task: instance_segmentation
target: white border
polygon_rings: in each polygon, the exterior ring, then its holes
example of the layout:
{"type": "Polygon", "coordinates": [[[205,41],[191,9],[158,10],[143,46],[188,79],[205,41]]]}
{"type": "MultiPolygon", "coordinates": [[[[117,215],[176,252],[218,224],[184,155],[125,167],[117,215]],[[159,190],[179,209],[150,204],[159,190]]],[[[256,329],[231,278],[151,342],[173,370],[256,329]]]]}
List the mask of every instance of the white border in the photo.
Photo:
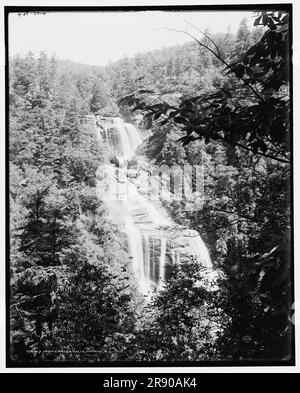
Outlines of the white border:
{"type": "MultiPolygon", "coordinates": [[[[108,374],[121,373],[141,373],[145,372],[150,374],[156,372],[184,374],[189,372],[206,373],[298,373],[300,369],[299,363],[300,343],[299,327],[300,321],[298,314],[300,310],[300,300],[298,287],[299,279],[299,269],[297,262],[299,251],[297,243],[299,236],[300,208],[295,204],[294,216],[295,220],[294,226],[295,232],[295,290],[296,310],[296,318],[298,322],[296,326],[296,367],[139,367],[79,368],[5,368],[5,348],[6,344],[5,329],[5,207],[5,162],[5,122],[5,111],[4,84],[5,80],[4,71],[4,7],[1,7],[0,14],[1,21],[0,42],[0,63],[2,67],[0,82],[1,91],[0,106],[1,129],[0,138],[0,156],[1,190],[0,194],[1,208],[1,219],[0,270],[0,373],[11,373],[55,373],[104,373],[108,374]]],[[[184,0],[146,1],[132,0],[88,1],[57,1],[31,0],[30,2],[25,0],[5,0],[3,6],[121,6],[166,5],[214,5],[269,4],[284,3],[293,4],[294,56],[294,150],[294,201],[300,200],[299,186],[296,182],[298,170],[300,165],[300,155],[296,154],[296,147],[300,146],[300,137],[298,132],[299,118],[296,108],[299,108],[299,102],[300,54],[300,28],[298,23],[300,14],[300,1],[287,1],[283,0],[279,1],[262,0],[258,1],[243,0],[235,1],[188,1],[184,0]]]]}

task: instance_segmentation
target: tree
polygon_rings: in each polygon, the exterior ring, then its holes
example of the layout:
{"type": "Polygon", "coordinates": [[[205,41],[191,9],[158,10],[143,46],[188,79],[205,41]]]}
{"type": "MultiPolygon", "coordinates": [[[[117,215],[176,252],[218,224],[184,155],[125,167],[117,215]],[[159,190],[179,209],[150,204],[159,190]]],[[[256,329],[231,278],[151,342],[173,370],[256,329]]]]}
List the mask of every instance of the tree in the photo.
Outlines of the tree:
{"type": "Polygon", "coordinates": [[[284,12],[262,12],[255,21],[256,25],[261,24],[269,28],[257,43],[250,47],[246,52],[242,60],[229,63],[221,57],[220,51],[213,40],[209,38],[210,46],[188,33],[187,34],[195,39],[200,48],[204,48],[212,54],[225,66],[229,75],[233,75],[236,79],[230,87],[225,85],[217,90],[206,94],[201,94],[183,99],[179,106],[175,107],[164,100],[151,104],[147,101],[143,88],[120,100],[121,104],[129,105],[140,111],[147,114],[150,119],[160,121],[161,126],[167,123],[175,123],[187,134],[180,139],[185,145],[197,139],[211,140],[209,139],[220,140],[240,147],[253,153],[272,158],[280,162],[289,162],[290,137],[289,130],[289,97],[284,88],[288,89],[289,79],[289,55],[290,51],[289,34],[289,14],[284,12]]]}
{"type": "Polygon", "coordinates": [[[93,87],[92,94],[90,102],[90,109],[92,113],[107,116],[116,116],[118,113],[118,107],[115,101],[111,92],[109,84],[102,80],[101,81],[97,81],[93,87]]]}
{"type": "Polygon", "coordinates": [[[56,333],[54,347],[58,349],[56,360],[68,360],[91,361],[116,360],[123,357],[126,346],[126,338],[131,336],[135,323],[134,302],[134,288],[130,277],[123,264],[123,271],[121,275],[122,264],[118,268],[109,264],[109,253],[101,257],[97,246],[86,239],[85,247],[80,246],[75,256],[76,265],[71,268],[71,272],[63,279],[58,296],[58,318],[56,322],[56,333]],[[86,250],[86,256],[82,251],[86,250]]]}
{"type": "MultiPolygon", "coordinates": [[[[96,359],[110,358],[120,343],[114,334],[119,334],[124,343],[128,332],[124,327],[131,329],[134,309],[134,281],[127,270],[124,240],[114,226],[108,221],[106,211],[96,192],[96,172],[100,163],[105,161],[104,147],[96,137],[94,130],[86,124],[86,116],[89,112],[90,90],[83,90],[75,75],[57,72],[57,62],[42,53],[37,60],[30,54],[23,59],[19,58],[12,62],[10,85],[10,170],[11,258],[10,272],[11,286],[10,311],[11,323],[11,347],[10,360],[19,364],[25,361],[38,362],[59,360],[61,351],[67,347],[72,351],[72,360],[86,360],[90,355],[75,355],[74,351],[81,345],[75,331],[80,332],[88,350],[102,352],[96,359]],[[108,322],[104,330],[102,342],[112,337],[114,344],[103,349],[98,341],[105,316],[108,322]]],[[[92,81],[96,84],[99,76],[94,73],[92,81]]]]}
{"type": "Polygon", "coordinates": [[[217,298],[214,294],[216,287],[216,279],[210,276],[211,272],[207,271],[196,262],[192,260],[183,264],[174,266],[171,274],[163,289],[154,295],[150,303],[147,307],[148,312],[142,323],[141,329],[137,331],[136,336],[141,349],[138,355],[140,360],[163,360],[167,361],[190,360],[213,360],[219,358],[214,343],[218,336],[217,332],[220,328],[221,320],[225,318],[217,303],[217,298]]]}
{"type": "MultiPolygon", "coordinates": [[[[226,75],[210,92],[199,91],[171,104],[157,93],[146,91],[142,88],[123,98],[120,102],[145,115],[147,119],[147,127],[158,126],[177,130],[178,139],[188,148],[199,140],[205,141],[206,146],[201,145],[201,151],[207,153],[209,160],[204,160],[206,178],[205,201],[204,208],[200,211],[191,205],[188,211],[186,201],[168,206],[177,218],[205,235],[214,251],[213,255],[224,272],[224,280],[220,281],[222,307],[228,317],[228,324],[220,341],[220,357],[234,359],[290,359],[291,325],[289,318],[292,304],[290,258],[289,165],[290,157],[289,88],[289,66],[290,52],[289,29],[289,14],[283,11],[259,13],[254,25],[265,27],[264,33],[255,35],[260,39],[255,43],[246,43],[244,55],[230,62],[225,58],[213,39],[206,35],[206,41],[202,41],[191,35],[199,47],[205,49],[225,66],[226,75]]],[[[239,33],[241,43],[247,26],[241,26],[239,33]]],[[[167,140],[162,131],[160,136],[163,148],[167,140]]]]}

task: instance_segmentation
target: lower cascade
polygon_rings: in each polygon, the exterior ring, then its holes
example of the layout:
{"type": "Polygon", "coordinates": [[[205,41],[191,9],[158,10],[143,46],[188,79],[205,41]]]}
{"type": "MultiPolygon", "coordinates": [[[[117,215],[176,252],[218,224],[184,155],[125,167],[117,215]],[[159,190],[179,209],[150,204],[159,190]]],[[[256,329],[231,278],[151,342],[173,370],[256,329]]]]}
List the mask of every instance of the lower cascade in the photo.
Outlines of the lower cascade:
{"type": "MultiPolygon", "coordinates": [[[[127,247],[132,269],[137,279],[141,291],[146,293],[156,287],[162,287],[168,278],[172,268],[176,264],[183,263],[190,258],[195,258],[204,267],[212,269],[212,265],[208,250],[198,232],[181,226],[173,221],[159,198],[149,199],[149,189],[144,185],[148,185],[149,171],[145,170],[149,164],[144,156],[137,152],[144,141],[142,135],[133,125],[126,123],[120,118],[106,118],[96,117],[91,119],[97,133],[97,137],[102,139],[107,147],[112,163],[101,166],[98,170],[97,177],[102,180],[98,184],[99,197],[104,198],[107,207],[112,220],[127,237],[127,247]]],[[[155,178],[152,184],[155,188],[155,178]]]]}

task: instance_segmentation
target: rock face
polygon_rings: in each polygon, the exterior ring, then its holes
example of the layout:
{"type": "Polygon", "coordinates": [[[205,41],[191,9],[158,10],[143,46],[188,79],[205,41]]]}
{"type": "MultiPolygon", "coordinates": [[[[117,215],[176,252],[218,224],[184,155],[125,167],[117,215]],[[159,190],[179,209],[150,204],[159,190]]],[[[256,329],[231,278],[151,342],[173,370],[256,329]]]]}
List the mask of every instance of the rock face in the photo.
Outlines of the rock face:
{"type": "Polygon", "coordinates": [[[146,292],[155,286],[161,286],[167,279],[174,264],[182,263],[191,258],[195,258],[203,267],[211,268],[211,262],[208,251],[199,234],[195,231],[178,225],[172,221],[167,212],[158,198],[151,199],[152,192],[151,188],[156,186],[156,178],[149,183],[149,166],[144,157],[135,157],[135,151],[142,142],[142,137],[134,126],[125,123],[119,118],[96,118],[95,125],[98,137],[104,141],[111,156],[116,157],[109,165],[103,166],[98,170],[98,176],[101,180],[98,189],[99,195],[106,203],[112,219],[127,236],[128,242],[128,252],[132,263],[132,267],[138,279],[141,291],[146,292]]]}

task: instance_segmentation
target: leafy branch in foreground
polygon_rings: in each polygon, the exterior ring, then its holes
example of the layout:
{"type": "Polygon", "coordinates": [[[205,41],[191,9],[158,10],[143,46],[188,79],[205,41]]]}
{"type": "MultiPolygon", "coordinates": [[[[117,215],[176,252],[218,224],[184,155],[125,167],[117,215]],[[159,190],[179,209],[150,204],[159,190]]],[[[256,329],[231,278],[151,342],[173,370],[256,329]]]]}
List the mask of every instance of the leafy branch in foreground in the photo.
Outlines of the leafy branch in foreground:
{"type": "Polygon", "coordinates": [[[199,46],[206,49],[226,67],[224,71],[226,78],[221,87],[208,93],[201,93],[181,99],[180,105],[170,105],[165,98],[152,90],[140,89],[121,99],[120,105],[131,107],[133,112],[138,111],[145,115],[146,123],[146,128],[151,128],[153,122],[157,122],[162,126],[166,124],[172,124],[180,127],[186,134],[180,139],[185,145],[197,139],[212,140],[220,140],[260,155],[285,163],[289,163],[290,140],[289,117],[289,73],[288,62],[290,50],[289,31],[289,15],[284,12],[261,12],[255,21],[253,25],[262,25],[267,29],[259,41],[247,50],[240,61],[228,63],[221,55],[216,43],[210,38],[209,39],[217,50],[202,42],[193,35],[184,31],[176,30],[193,38],[199,46]]]}

